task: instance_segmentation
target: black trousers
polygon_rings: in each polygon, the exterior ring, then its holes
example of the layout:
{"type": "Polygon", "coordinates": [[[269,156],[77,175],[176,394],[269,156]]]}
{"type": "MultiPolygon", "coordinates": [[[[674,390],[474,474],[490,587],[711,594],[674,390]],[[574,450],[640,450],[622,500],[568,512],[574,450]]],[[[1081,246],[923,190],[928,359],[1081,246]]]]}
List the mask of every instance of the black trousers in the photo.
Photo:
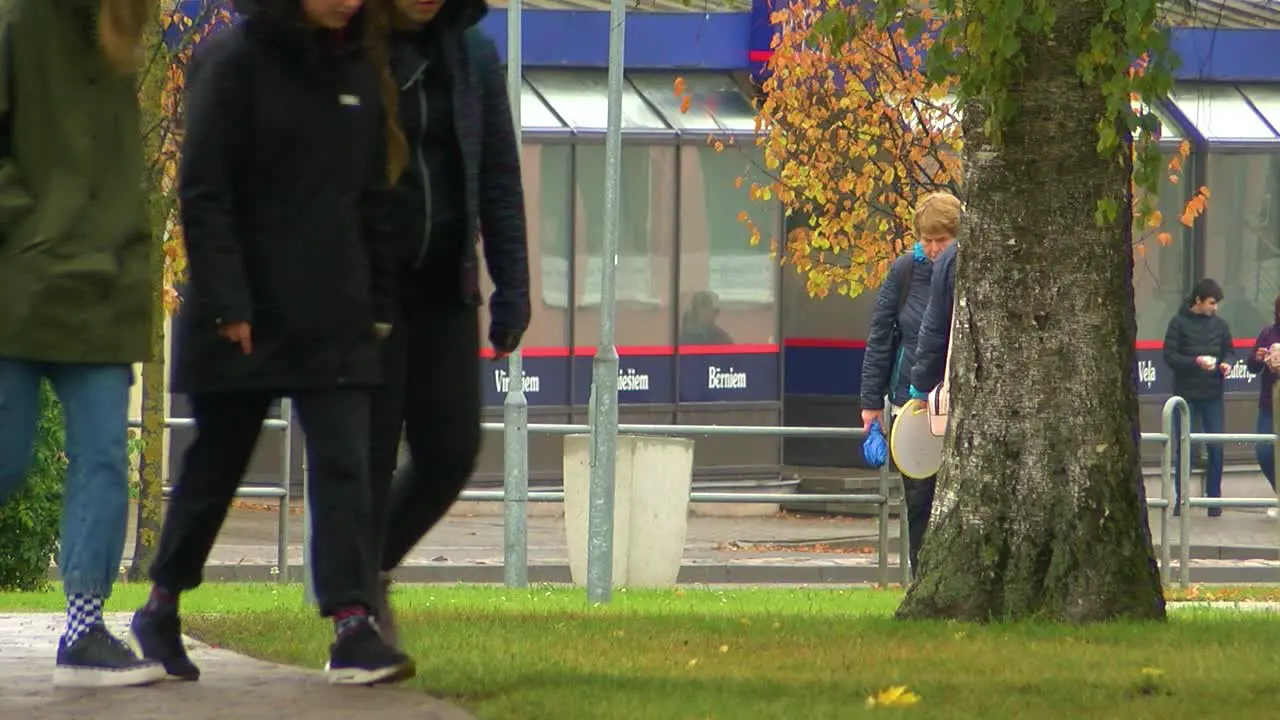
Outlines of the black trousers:
{"type": "Polygon", "coordinates": [[[918,558],[928,527],[935,495],[936,475],[920,480],[903,478],[904,494],[908,524],[908,556],[913,578],[918,570],[918,558]]]}
{"type": "MultiPolygon", "coordinates": [[[[370,606],[370,595],[376,576],[368,478],[369,391],[363,387],[303,392],[293,396],[295,410],[304,432],[309,471],[310,510],[313,520],[312,544],[314,589],[322,617],[353,605],[370,606]]],[[[190,399],[197,430],[196,439],[185,453],[181,473],[172,493],[156,558],[150,570],[151,581],[174,593],[196,588],[202,581],[202,571],[255,448],[274,395],[269,393],[194,394],[190,399]]]]}
{"type": "Polygon", "coordinates": [[[384,343],[384,384],[374,392],[370,440],[370,476],[373,504],[374,527],[383,530],[380,557],[380,570],[392,571],[452,507],[473,472],[481,444],[480,332],[478,307],[460,302],[403,302],[400,321],[384,343]],[[402,431],[409,447],[412,461],[396,469],[402,431]]]}

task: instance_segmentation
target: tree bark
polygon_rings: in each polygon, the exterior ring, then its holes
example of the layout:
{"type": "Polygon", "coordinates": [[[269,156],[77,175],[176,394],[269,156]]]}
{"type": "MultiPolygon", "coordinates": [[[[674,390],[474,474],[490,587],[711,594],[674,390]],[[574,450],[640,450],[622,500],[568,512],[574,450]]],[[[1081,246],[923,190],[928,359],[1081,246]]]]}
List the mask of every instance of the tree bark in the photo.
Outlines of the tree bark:
{"type": "MultiPolygon", "coordinates": [[[[966,144],[967,233],[961,239],[956,271],[957,305],[953,328],[952,415],[930,532],[922,549],[920,573],[897,612],[899,618],[947,618],[978,622],[1029,617],[1076,622],[1116,619],[1163,619],[1165,606],[1148,524],[1140,461],[1135,363],[1136,318],[1132,286],[1133,264],[1129,164],[1097,153],[1097,122],[1107,109],[1100,87],[1084,83],[1076,72],[1077,57],[1088,50],[1090,28],[1104,16],[1104,0],[1057,0],[1051,37],[1024,41],[1025,70],[1013,92],[1017,117],[1005,123],[999,148],[969,132],[966,144]],[[1101,198],[1113,200],[1121,210],[1115,222],[1100,227],[1094,217],[1101,198]]],[[[983,22],[979,11],[968,22],[983,22]]]]}
{"type": "Polygon", "coordinates": [[[144,364],[142,375],[142,449],[139,473],[139,487],[134,552],[125,578],[132,582],[145,580],[156,553],[163,517],[164,499],[163,495],[164,483],[163,464],[165,455],[166,433],[165,423],[167,416],[165,378],[166,374],[164,318],[166,314],[163,305],[162,294],[158,294],[153,326],[152,343],[152,362],[144,364]]]}

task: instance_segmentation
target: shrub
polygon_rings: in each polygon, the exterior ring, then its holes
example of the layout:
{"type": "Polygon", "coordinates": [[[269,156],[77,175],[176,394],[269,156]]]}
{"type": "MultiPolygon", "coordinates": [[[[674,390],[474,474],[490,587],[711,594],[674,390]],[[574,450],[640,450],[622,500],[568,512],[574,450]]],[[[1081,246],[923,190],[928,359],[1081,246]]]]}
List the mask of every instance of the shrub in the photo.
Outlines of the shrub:
{"type": "Polygon", "coordinates": [[[64,452],[64,431],[61,408],[47,382],[41,389],[39,422],[34,449],[25,486],[0,509],[0,591],[30,591],[42,589],[48,585],[51,561],[58,547],[62,499],[67,462],[64,452]]]}

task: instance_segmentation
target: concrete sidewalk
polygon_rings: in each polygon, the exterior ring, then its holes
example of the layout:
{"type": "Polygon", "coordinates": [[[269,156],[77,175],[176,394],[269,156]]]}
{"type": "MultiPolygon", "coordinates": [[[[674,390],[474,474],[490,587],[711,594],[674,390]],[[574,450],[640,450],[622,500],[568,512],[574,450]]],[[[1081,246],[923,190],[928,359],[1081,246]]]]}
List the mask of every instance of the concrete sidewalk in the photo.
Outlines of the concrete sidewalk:
{"type": "MultiPolygon", "coordinates": [[[[266,663],[190,641],[193,658],[203,669],[203,678],[197,683],[165,682],[150,687],[115,689],[53,689],[51,682],[58,638],[63,628],[63,615],[31,614],[27,615],[0,615],[0,718],[7,720],[224,720],[355,720],[369,717],[410,718],[426,720],[471,720],[471,714],[416,690],[401,687],[369,688],[336,687],[328,685],[320,673],[266,663]]],[[[123,632],[130,616],[115,614],[108,617],[113,630],[123,632]]]]}

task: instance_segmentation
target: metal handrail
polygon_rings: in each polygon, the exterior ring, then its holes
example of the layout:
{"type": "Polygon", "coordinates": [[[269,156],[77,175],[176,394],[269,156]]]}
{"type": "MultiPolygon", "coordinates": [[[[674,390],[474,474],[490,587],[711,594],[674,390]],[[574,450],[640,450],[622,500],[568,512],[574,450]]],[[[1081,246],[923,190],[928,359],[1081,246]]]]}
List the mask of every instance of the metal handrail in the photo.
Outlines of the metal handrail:
{"type": "MultiPolygon", "coordinates": [[[[1161,510],[1159,560],[1162,582],[1169,583],[1172,573],[1170,521],[1175,505],[1172,438],[1175,418],[1188,418],[1180,426],[1179,476],[1183,485],[1183,511],[1179,518],[1179,583],[1184,586],[1190,583],[1190,518],[1185,509],[1196,507],[1268,508],[1280,506],[1275,498],[1191,498],[1187,485],[1190,474],[1190,442],[1203,442],[1215,444],[1276,442],[1276,435],[1249,433],[1189,433],[1189,406],[1183,398],[1174,395],[1163,405],[1161,433],[1140,433],[1141,442],[1162,444],[1161,479],[1161,496],[1145,498],[1146,507],[1161,510]]],[[[690,502],[729,503],[771,503],[803,504],[841,503],[874,504],[878,506],[880,543],[879,562],[881,584],[887,584],[889,573],[887,548],[889,512],[893,500],[889,493],[888,468],[880,467],[880,486],[877,494],[833,494],[793,495],[774,493],[690,493],[690,502]]],[[[791,438],[839,438],[858,439],[865,436],[864,428],[708,425],[620,424],[618,430],[623,433],[675,436],[745,436],[791,438]]],[[[517,499],[504,491],[465,491],[460,499],[479,501],[503,501],[508,504],[506,517],[523,516],[524,498],[517,499]]],[[[531,423],[523,427],[524,432],[565,435],[591,432],[587,424],[531,423]]],[[[563,500],[563,492],[528,492],[527,502],[559,502],[563,500]]],[[[517,561],[528,556],[506,547],[505,562],[517,561]]],[[[483,430],[490,432],[506,432],[503,423],[482,423],[483,430]]],[[[902,542],[907,536],[906,511],[899,513],[902,542]]],[[[903,558],[900,562],[904,583],[909,581],[909,564],[903,558]]],[[[527,546],[527,534],[513,540],[527,546]]]]}
{"type": "MultiPolygon", "coordinates": [[[[270,418],[263,420],[263,429],[282,430],[280,454],[282,466],[281,485],[264,487],[238,487],[234,495],[239,498],[276,498],[279,502],[277,525],[277,581],[283,583],[289,582],[288,541],[289,513],[291,501],[290,480],[292,452],[292,401],[286,397],[280,404],[281,419],[270,418]]],[[[177,428],[195,428],[195,420],[191,418],[169,418],[164,419],[165,432],[177,428]]],[[[129,427],[136,429],[142,428],[142,419],[129,419],[129,427]]],[[[172,495],[173,486],[165,485],[162,493],[167,500],[172,495]]]]}

